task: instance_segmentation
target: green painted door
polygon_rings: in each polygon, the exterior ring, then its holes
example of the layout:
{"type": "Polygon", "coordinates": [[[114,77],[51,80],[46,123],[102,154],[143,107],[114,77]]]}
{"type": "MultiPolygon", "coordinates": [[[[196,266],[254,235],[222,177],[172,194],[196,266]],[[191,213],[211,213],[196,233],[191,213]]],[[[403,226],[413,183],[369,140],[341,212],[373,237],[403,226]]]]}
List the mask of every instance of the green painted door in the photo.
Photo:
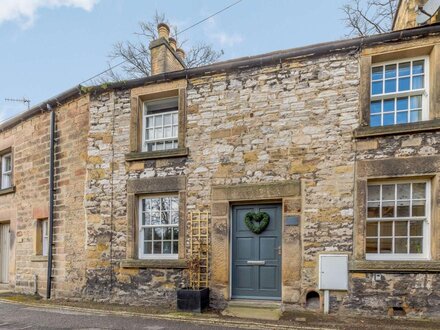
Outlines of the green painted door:
{"type": "Polygon", "coordinates": [[[281,230],[282,226],[281,215],[281,205],[277,204],[263,204],[259,205],[234,206],[232,209],[232,298],[279,300],[281,299],[281,230]],[[245,217],[248,212],[266,212],[270,217],[270,221],[265,231],[259,234],[256,234],[249,230],[245,222],[245,217]]]}

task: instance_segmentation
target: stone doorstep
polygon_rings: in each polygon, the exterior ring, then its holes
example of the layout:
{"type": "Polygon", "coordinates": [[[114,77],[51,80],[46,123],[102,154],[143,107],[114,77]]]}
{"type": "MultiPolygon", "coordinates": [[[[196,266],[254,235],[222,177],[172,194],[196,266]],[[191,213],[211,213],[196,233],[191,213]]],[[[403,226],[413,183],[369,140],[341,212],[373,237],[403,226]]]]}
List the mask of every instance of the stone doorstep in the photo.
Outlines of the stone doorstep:
{"type": "Polygon", "coordinates": [[[267,320],[277,321],[281,318],[282,314],[282,303],[274,301],[254,300],[231,300],[228,304],[227,308],[222,312],[222,315],[235,317],[242,318],[252,319],[267,320]]]}

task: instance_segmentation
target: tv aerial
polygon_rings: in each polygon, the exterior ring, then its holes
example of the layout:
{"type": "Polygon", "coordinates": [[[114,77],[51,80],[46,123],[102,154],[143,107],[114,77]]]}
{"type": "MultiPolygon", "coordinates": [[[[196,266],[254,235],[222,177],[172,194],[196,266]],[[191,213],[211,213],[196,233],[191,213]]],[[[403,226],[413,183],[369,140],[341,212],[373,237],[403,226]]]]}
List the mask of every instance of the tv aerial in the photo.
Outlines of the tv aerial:
{"type": "Polygon", "coordinates": [[[5,98],[5,101],[8,102],[15,102],[27,104],[27,108],[30,109],[30,101],[31,103],[30,99],[24,97],[20,99],[10,98],[5,98]]]}
{"type": "Polygon", "coordinates": [[[421,6],[417,6],[416,10],[418,14],[416,20],[417,24],[420,25],[424,24],[436,14],[440,8],[440,0],[428,0],[425,5],[421,6]]]}

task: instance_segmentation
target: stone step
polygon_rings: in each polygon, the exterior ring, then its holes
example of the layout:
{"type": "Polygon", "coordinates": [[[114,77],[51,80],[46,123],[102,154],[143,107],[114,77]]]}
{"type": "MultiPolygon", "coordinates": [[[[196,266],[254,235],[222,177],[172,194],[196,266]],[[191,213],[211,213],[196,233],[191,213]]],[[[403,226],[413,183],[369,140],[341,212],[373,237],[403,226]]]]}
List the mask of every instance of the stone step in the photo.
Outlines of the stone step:
{"type": "Polygon", "coordinates": [[[233,300],[228,303],[228,307],[222,312],[223,315],[241,318],[255,319],[264,320],[279,320],[282,314],[282,306],[280,302],[269,301],[259,300],[233,300]]]}

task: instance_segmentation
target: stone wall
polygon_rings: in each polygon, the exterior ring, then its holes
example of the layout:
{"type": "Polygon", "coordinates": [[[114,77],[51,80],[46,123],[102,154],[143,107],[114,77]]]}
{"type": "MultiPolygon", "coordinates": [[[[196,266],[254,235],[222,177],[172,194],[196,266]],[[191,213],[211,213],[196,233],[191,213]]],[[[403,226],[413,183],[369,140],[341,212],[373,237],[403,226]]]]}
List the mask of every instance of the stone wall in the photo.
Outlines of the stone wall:
{"type": "MultiPolygon", "coordinates": [[[[10,287],[19,292],[34,293],[34,274],[38,277],[37,291],[44,295],[46,290],[47,257],[37,256],[37,222],[49,217],[49,188],[50,120],[49,113],[44,112],[0,134],[1,148],[11,147],[13,155],[13,181],[16,193],[0,196],[0,221],[8,221],[11,225],[10,287]]],[[[56,109],[57,137],[55,172],[54,247],[53,260],[53,282],[54,296],[68,297],[78,295],[82,288],[84,277],[84,217],[83,204],[85,173],[85,151],[88,121],[88,96],[83,96],[56,109]]]]}

